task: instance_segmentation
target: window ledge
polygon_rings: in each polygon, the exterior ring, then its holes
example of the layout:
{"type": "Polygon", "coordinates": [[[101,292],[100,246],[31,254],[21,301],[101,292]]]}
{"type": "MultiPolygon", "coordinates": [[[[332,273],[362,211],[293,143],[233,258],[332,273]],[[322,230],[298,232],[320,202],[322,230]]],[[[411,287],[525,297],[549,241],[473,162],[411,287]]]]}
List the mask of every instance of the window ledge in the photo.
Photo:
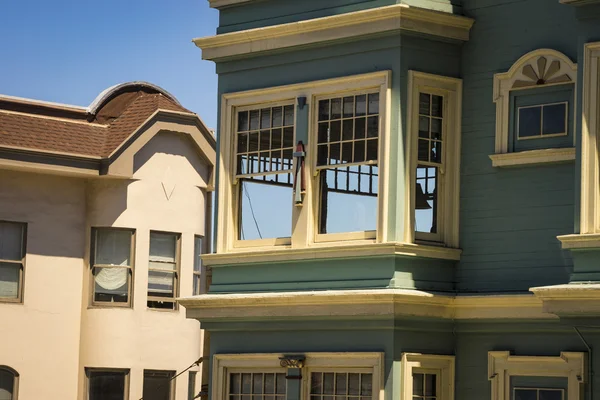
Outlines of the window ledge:
{"type": "Polygon", "coordinates": [[[557,163],[573,161],[576,157],[576,152],[575,148],[559,148],[555,149],[551,149],[533,150],[509,153],[495,154],[489,156],[492,161],[492,167],[508,167],[524,165],[536,165],[550,163],[557,163]]]}
{"type": "Polygon", "coordinates": [[[325,245],[315,245],[309,248],[295,249],[290,248],[274,249],[245,249],[245,251],[237,251],[225,253],[203,255],[202,259],[205,265],[212,266],[274,262],[306,260],[315,259],[324,259],[397,255],[413,257],[420,257],[450,260],[459,260],[462,250],[451,248],[415,244],[401,243],[341,244],[336,246],[329,243],[325,245]]]}
{"type": "Polygon", "coordinates": [[[567,235],[557,236],[557,238],[562,244],[562,249],[577,249],[596,248],[600,248],[600,234],[571,234],[567,235]]]}

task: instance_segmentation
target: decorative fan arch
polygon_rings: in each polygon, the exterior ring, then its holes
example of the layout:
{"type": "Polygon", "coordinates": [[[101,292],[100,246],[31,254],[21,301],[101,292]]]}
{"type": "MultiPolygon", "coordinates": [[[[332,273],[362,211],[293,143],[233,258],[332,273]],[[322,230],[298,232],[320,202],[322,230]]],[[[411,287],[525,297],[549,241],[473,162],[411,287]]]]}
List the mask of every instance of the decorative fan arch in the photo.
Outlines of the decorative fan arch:
{"type": "Polygon", "coordinates": [[[494,75],[494,101],[496,105],[496,154],[508,153],[509,120],[510,108],[509,110],[510,91],[529,89],[537,87],[571,84],[576,83],[577,73],[577,66],[563,53],[550,49],[538,49],[526,54],[516,61],[507,72],[494,75]]]}

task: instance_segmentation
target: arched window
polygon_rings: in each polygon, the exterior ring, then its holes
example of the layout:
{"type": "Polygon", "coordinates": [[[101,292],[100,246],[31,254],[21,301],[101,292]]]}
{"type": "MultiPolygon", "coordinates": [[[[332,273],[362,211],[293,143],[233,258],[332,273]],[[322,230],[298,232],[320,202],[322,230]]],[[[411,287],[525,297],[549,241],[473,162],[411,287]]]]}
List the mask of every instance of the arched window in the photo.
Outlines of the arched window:
{"type": "Polygon", "coordinates": [[[9,367],[0,365],[0,400],[17,400],[18,382],[18,373],[13,369],[9,367]]]}

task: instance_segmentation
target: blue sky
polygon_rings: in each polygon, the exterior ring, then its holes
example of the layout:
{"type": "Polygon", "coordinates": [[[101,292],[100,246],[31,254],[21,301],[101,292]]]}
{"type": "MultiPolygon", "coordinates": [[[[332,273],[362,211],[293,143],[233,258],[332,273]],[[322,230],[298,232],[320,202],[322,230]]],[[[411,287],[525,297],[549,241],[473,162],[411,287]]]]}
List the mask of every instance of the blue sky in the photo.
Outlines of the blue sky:
{"type": "Polygon", "coordinates": [[[3,2],[0,17],[0,89],[1,94],[86,106],[105,88],[124,81],[143,80],[157,84],[176,96],[185,107],[199,114],[209,127],[216,128],[216,96],[217,84],[214,63],[201,60],[201,52],[190,40],[195,37],[214,35],[217,26],[218,12],[208,7],[208,0],[105,0],[98,2],[83,0],[12,0],[3,2]]]}

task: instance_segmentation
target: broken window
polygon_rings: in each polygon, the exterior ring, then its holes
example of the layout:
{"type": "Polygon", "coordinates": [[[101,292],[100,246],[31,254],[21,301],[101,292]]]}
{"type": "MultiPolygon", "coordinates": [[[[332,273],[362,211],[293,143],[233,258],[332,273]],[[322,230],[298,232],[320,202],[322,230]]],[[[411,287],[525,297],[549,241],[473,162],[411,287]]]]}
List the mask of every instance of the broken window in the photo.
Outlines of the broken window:
{"type": "Polygon", "coordinates": [[[378,175],[379,121],[379,92],[318,100],[317,169],[319,173],[319,212],[318,233],[323,234],[351,232],[375,231],[377,216],[378,175]]]}
{"type": "Polygon", "coordinates": [[[295,112],[293,104],[256,108],[237,111],[236,176],[239,188],[238,197],[238,240],[251,240],[273,238],[291,238],[292,211],[294,132],[295,112]]]}

